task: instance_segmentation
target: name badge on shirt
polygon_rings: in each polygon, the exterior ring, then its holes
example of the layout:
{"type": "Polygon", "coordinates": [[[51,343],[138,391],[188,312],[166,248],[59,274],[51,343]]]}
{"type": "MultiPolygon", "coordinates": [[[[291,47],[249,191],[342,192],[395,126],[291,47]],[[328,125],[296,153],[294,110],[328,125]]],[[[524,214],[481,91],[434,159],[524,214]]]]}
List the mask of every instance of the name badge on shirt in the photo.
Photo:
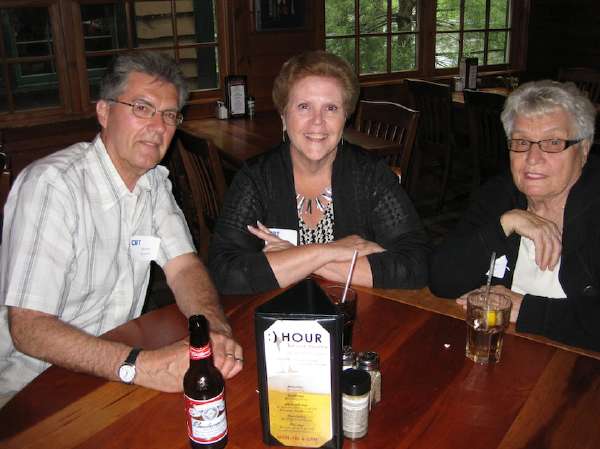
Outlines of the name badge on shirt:
{"type": "Polygon", "coordinates": [[[151,236],[133,235],[130,240],[130,252],[134,259],[141,261],[149,261],[156,260],[158,255],[161,239],[156,237],[151,236]]]}
{"type": "Polygon", "coordinates": [[[273,228],[269,228],[270,232],[277,237],[290,243],[295,246],[297,246],[297,230],[287,229],[273,228]]]}
{"type": "MultiPolygon", "coordinates": [[[[504,276],[507,268],[507,263],[508,263],[507,259],[505,255],[502,256],[497,258],[496,259],[494,265],[494,270],[493,277],[500,278],[501,280],[504,276]]],[[[487,272],[486,273],[486,277],[489,273],[489,268],[487,272]]]]}

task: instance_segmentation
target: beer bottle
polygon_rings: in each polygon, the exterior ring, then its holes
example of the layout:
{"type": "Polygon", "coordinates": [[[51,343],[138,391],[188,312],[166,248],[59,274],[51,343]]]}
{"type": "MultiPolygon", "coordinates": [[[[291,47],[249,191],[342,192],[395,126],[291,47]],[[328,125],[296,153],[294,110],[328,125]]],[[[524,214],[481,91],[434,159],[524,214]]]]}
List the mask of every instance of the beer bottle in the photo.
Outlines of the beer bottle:
{"type": "Polygon", "coordinates": [[[190,365],[183,382],[188,433],[192,449],[224,449],[228,441],[227,432],[227,425],[224,394],[224,381],[222,375],[214,365],[209,339],[208,324],[206,318],[202,315],[194,315],[189,318],[190,341],[190,365]]]}

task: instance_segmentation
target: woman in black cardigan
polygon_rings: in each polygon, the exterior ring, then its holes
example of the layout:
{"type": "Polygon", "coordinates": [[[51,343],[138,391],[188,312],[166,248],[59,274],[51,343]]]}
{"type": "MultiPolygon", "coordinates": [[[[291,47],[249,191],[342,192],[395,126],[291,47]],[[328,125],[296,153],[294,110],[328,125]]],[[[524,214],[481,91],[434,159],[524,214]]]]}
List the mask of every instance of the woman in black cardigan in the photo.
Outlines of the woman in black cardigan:
{"type": "Polygon", "coordinates": [[[250,161],[237,173],[227,194],[222,212],[217,223],[209,251],[209,268],[220,293],[254,293],[290,285],[313,273],[335,281],[344,281],[354,250],[359,250],[352,284],[389,288],[420,288],[426,284],[427,254],[426,236],[413,207],[394,174],[384,162],[355,147],[342,143],[342,131],[347,118],[354,111],[359,91],[358,81],[351,67],[341,58],[322,51],[314,51],[295,56],[285,63],[275,82],[272,96],[283,122],[284,144],[250,161]]]}
{"type": "Polygon", "coordinates": [[[432,255],[430,269],[430,290],[439,296],[464,299],[469,292],[485,284],[491,252],[495,251],[497,257],[493,280],[494,290],[510,295],[513,302],[512,319],[518,331],[540,334],[573,345],[600,350],[600,162],[589,154],[594,132],[595,109],[587,97],[573,85],[547,81],[526,83],[508,97],[502,116],[503,124],[509,140],[511,176],[494,179],[482,188],[456,229],[432,255]]]}

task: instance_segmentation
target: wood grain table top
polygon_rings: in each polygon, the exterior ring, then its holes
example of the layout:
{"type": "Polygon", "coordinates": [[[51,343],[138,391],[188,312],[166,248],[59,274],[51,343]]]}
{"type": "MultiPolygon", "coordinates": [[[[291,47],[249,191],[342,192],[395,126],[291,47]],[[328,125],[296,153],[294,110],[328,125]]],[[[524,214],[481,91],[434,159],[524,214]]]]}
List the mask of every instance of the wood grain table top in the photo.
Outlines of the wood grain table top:
{"type": "MultiPolygon", "coordinates": [[[[359,288],[357,321],[354,330],[354,350],[375,350],[381,355],[382,401],[370,412],[368,436],[356,441],[345,440],[344,448],[503,448],[597,448],[600,437],[598,414],[600,407],[600,359],[511,333],[506,335],[501,363],[489,366],[475,364],[464,356],[466,328],[462,310],[454,302],[433,297],[428,290],[379,290],[359,288]]],[[[11,400],[0,412],[0,447],[24,449],[33,447],[90,449],[95,448],[188,448],[182,394],[170,394],[109,381],[55,367],[51,367],[11,400]]],[[[226,393],[230,448],[250,449],[267,447],[262,441],[258,401],[253,310],[275,293],[222,299],[234,331],[245,350],[245,370],[226,383],[226,393]]],[[[175,306],[167,306],[123,325],[105,337],[148,348],[155,348],[187,336],[187,322],[175,306]]]]}

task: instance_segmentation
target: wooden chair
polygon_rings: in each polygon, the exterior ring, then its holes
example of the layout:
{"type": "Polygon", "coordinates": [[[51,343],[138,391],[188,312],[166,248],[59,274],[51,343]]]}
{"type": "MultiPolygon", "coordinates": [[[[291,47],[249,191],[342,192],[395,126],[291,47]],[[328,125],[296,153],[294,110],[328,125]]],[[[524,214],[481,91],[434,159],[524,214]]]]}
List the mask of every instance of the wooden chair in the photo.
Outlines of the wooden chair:
{"type": "Polygon", "coordinates": [[[564,82],[569,81],[575,83],[582,91],[586,92],[588,96],[593,103],[600,103],[600,70],[582,67],[577,67],[573,68],[563,68],[559,69],[558,80],[564,82]]]}
{"type": "Polygon", "coordinates": [[[464,90],[465,110],[468,124],[469,142],[473,156],[473,188],[478,187],[483,180],[489,177],[500,173],[509,169],[509,161],[507,145],[507,138],[502,125],[500,117],[506,98],[505,96],[499,94],[469,90],[464,90]]]}
{"type": "MultiPolygon", "coordinates": [[[[198,253],[202,260],[206,263],[210,238],[215,223],[221,208],[226,187],[219,152],[210,141],[196,137],[178,129],[164,163],[169,168],[171,181],[173,185],[173,193],[184,214],[198,253]]],[[[153,263],[151,269],[150,283],[143,310],[144,313],[174,302],[174,298],[166,282],[163,271],[153,263]]]]}
{"type": "Polygon", "coordinates": [[[441,184],[439,196],[437,202],[437,209],[441,209],[444,203],[451,171],[452,155],[455,143],[452,125],[452,96],[450,86],[416,79],[405,79],[411,96],[414,109],[419,110],[420,118],[417,134],[417,150],[411,182],[411,191],[415,192],[422,169],[431,165],[430,162],[441,168],[441,184]]]}
{"type": "Polygon", "coordinates": [[[222,165],[218,149],[208,140],[199,138],[184,131],[178,130],[174,140],[174,147],[170,156],[169,166],[174,184],[174,193],[184,213],[200,256],[206,261],[210,236],[220,212],[226,188],[222,165]]]}
{"type": "Polygon", "coordinates": [[[2,151],[1,142],[1,135],[0,138],[0,244],[2,240],[3,219],[4,207],[11,185],[12,177],[10,166],[9,158],[8,154],[2,151]]]}
{"type": "Polygon", "coordinates": [[[400,172],[401,183],[408,192],[410,173],[409,167],[411,159],[415,140],[419,116],[419,112],[393,102],[360,100],[354,124],[355,129],[368,135],[379,138],[394,144],[374,150],[386,159],[395,172],[400,172]]]}

